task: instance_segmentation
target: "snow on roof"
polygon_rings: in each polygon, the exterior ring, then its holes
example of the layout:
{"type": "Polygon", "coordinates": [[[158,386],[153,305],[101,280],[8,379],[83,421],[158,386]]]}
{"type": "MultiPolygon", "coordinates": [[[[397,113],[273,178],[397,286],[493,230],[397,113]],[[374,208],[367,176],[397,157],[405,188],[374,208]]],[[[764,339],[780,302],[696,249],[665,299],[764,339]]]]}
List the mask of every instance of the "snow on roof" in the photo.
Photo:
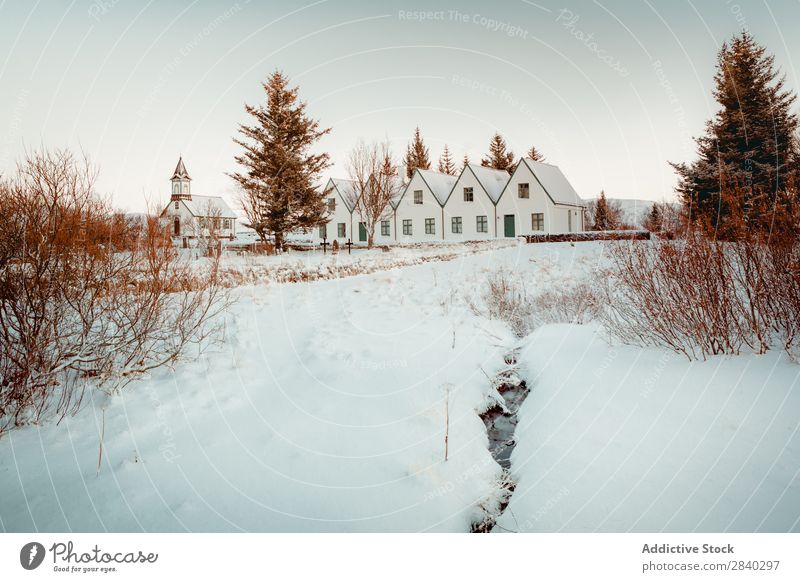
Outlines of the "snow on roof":
{"type": "Polygon", "coordinates": [[[503,170],[499,170],[475,164],[469,164],[469,167],[492,201],[496,204],[499,198],[510,178],[509,172],[503,170]]]}
{"type": "Polygon", "coordinates": [[[554,165],[527,159],[523,160],[530,169],[554,203],[559,204],[578,206],[585,206],[586,204],[583,199],[579,196],[560,169],[560,168],[554,165]]]}
{"type": "Polygon", "coordinates": [[[430,170],[417,169],[423,179],[431,190],[434,196],[441,206],[443,207],[458,177],[430,170]]]}
{"type": "Polygon", "coordinates": [[[202,196],[192,195],[190,199],[184,199],[183,201],[193,216],[202,217],[214,216],[218,212],[220,218],[237,218],[237,216],[228,205],[223,198],[214,196],[202,196]]]}
{"type": "Polygon", "coordinates": [[[358,199],[359,195],[357,191],[356,182],[348,179],[332,178],[330,180],[339,193],[340,196],[348,211],[353,212],[356,202],[358,199]]]}

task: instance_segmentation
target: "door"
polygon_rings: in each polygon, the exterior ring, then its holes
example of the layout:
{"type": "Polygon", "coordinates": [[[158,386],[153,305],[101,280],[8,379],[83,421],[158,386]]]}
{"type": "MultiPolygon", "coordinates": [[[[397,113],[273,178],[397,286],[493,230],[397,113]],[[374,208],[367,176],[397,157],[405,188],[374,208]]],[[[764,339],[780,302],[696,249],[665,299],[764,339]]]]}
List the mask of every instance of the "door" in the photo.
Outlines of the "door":
{"type": "Polygon", "coordinates": [[[367,231],[365,222],[359,222],[359,241],[362,242],[366,242],[367,240],[367,231]]]}
{"type": "Polygon", "coordinates": [[[504,236],[512,238],[515,237],[515,215],[504,215],[504,236]]]}
{"type": "Polygon", "coordinates": [[[176,216],[174,219],[174,236],[179,237],[180,235],[180,218],[176,216]]]}
{"type": "Polygon", "coordinates": [[[568,232],[573,232],[572,217],[573,219],[572,210],[570,209],[567,210],[568,214],[568,232]]]}

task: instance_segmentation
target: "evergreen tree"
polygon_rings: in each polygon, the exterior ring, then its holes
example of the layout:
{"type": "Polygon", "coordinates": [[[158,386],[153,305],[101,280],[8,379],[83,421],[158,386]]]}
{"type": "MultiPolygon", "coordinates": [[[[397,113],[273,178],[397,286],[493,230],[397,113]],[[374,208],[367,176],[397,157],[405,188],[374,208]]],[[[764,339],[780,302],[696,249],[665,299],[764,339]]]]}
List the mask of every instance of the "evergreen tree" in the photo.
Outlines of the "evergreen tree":
{"type": "Polygon", "coordinates": [[[661,208],[658,203],[654,203],[644,220],[642,226],[647,230],[651,232],[659,232],[662,230],[663,218],[661,208]]]}
{"type": "Polygon", "coordinates": [[[510,173],[513,169],[514,163],[513,164],[514,156],[513,152],[507,151],[506,142],[499,133],[495,133],[490,142],[490,148],[487,157],[482,159],[481,164],[485,167],[489,167],[500,170],[505,170],[510,173]]]}
{"type": "Polygon", "coordinates": [[[470,161],[468,156],[465,152],[462,165],[462,169],[467,167],[470,163],[470,161]]]}
{"type": "Polygon", "coordinates": [[[408,146],[404,160],[404,164],[406,168],[407,176],[410,180],[413,176],[414,172],[417,168],[422,169],[430,169],[431,166],[428,148],[424,144],[421,135],[419,127],[417,127],[412,141],[408,146]]]}
{"type": "Polygon", "coordinates": [[[800,166],[800,149],[794,138],[798,128],[798,117],[790,110],[797,96],[785,87],[785,80],[774,67],[774,58],[745,31],[723,44],[718,54],[713,96],[721,108],[706,124],[706,134],[696,139],[698,159],[691,163],[672,163],[680,179],[677,189],[691,217],[704,219],[717,228],[731,211],[731,204],[738,205],[746,220],[755,224],[760,218],[758,209],[774,208],[776,201],[786,201],[787,183],[797,183],[800,166]],[[726,191],[736,191],[736,196],[726,195],[726,191]]]}
{"type": "Polygon", "coordinates": [[[280,251],[286,233],[299,228],[310,228],[324,223],[326,211],[323,195],[313,186],[322,170],[330,165],[328,153],[313,154],[308,151],[330,129],[320,129],[318,122],[305,115],[306,104],[298,99],[298,87],[290,88],[286,77],[276,70],[262,86],[266,95],[266,104],[245,105],[245,110],[254,120],[254,126],[240,124],[238,130],[242,137],[233,140],[245,150],[234,158],[243,170],[229,175],[241,186],[243,193],[242,203],[250,225],[265,242],[269,234],[273,235],[276,249],[280,251]]]}
{"type": "Polygon", "coordinates": [[[456,175],[456,168],[451,156],[448,146],[445,144],[442,155],[440,156],[438,164],[438,172],[450,175],[456,175]]]}
{"type": "Polygon", "coordinates": [[[601,191],[600,195],[594,205],[594,222],[592,228],[596,231],[603,231],[611,229],[608,203],[604,191],[601,191]]]}
{"type": "Polygon", "coordinates": [[[545,162],[545,157],[541,153],[535,146],[531,146],[531,147],[526,154],[526,158],[535,161],[545,162]]]}

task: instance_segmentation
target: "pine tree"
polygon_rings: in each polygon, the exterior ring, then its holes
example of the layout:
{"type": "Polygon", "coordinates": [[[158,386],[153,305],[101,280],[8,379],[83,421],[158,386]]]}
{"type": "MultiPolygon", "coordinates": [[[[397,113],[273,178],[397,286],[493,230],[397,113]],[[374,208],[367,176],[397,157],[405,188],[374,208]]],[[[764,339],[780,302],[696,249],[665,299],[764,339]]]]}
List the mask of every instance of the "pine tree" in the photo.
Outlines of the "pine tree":
{"type": "Polygon", "coordinates": [[[448,146],[445,144],[442,155],[440,156],[438,164],[438,171],[445,174],[452,175],[456,175],[456,168],[451,156],[448,146]]]}
{"type": "Polygon", "coordinates": [[[462,165],[462,169],[467,167],[470,163],[470,161],[468,156],[465,152],[462,165]]]}
{"type": "Polygon", "coordinates": [[[642,226],[647,230],[651,232],[659,232],[662,230],[663,218],[661,208],[658,203],[654,203],[644,220],[642,226]]]}
{"type": "Polygon", "coordinates": [[[597,231],[603,231],[611,229],[609,218],[609,212],[608,203],[604,191],[601,192],[594,206],[594,222],[592,228],[597,231]]]}
{"type": "Polygon", "coordinates": [[[485,167],[489,167],[500,170],[505,170],[510,172],[513,168],[514,153],[507,150],[506,142],[499,133],[495,133],[490,142],[490,148],[487,157],[482,159],[481,164],[485,167]]]}
{"type": "Polygon", "coordinates": [[[428,148],[424,146],[419,127],[417,127],[412,141],[408,146],[404,160],[404,164],[406,168],[407,176],[411,180],[416,169],[430,169],[431,166],[428,148]]]}
{"type": "Polygon", "coordinates": [[[526,158],[535,161],[545,162],[545,157],[541,153],[535,146],[531,146],[531,147],[526,154],[526,158]]]}
{"type": "Polygon", "coordinates": [[[242,203],[250,225],[265,243],[269,234],[273,235],[276,249],[280,251],[286,233],[299,228],[310,228],[324,223],[326,211],[323,195],[313,186],[322,170],[330,165],[328,153],[311,154],[308,150],[330,129],[320,129],[318,122],[305,115],[306,104],[298,99],[298,87],[290,88],[286,77],[276,70],[262,86],[266,95],[266,104],[245,105],[245,111],[255,119],[255,125],[240,124],[238,130],[242,137],[233,140],[245,150],[234,159],[243,169],[230,175],[243,189],[242,203]]]}
{"type": "Polygon", "coordinates": [[[800,149],[794,137],[798,128],[798,117],[790,110],[797,96],[785,87],[785,81],[774,67],[774,56],[766,54],[766,49],[758,44],[748,32],[744,31],[722,46],[718,54],[713,96],[721,108],[706,124],[706,134],[696,139],[698,159],[691,163],[672,163],[680,179],[677,189],[691,217],[707,220],[709,224],[719,228],[731,211],[731,204],[739,205],[747,220],[754,224],[760,219],[757,208],[773,208],[776,201],[786,200],[787,182],[795,183],[800,175],[800,149]],[[721,186],[724,191],[736,191],[739,195],[734,197],[721,194],[721,186]]]}

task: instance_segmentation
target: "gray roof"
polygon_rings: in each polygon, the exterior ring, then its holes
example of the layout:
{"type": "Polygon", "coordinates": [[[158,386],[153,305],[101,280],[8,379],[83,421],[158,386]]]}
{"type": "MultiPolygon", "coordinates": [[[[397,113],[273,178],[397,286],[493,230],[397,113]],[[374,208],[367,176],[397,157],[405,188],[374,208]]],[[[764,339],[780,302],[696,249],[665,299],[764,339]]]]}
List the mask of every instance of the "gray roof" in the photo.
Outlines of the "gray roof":
{"type": "Polygon", "coordinates": [[[218,215],[222,218],[237,218],[237,216],[228,205],[223,198],[214,196],[200,196],[192,195],[190,199],[181,200],[195,217],[205,217],[218,215]]]}
{"type": "Polygon", "coordinates": [[[176,167],[171,179],[182,179],[191,180],[185,167],[182,157],[180,157],[176,167]]]}
{"type": "Polygon", "coordinates": [[[535,177],[552,201],[556,204],[576,206],[586,206],[585,201],[579,196],[560,169],[560,168],[554,165],[524,158],[522,161],[527,165],[535,177]]]}

